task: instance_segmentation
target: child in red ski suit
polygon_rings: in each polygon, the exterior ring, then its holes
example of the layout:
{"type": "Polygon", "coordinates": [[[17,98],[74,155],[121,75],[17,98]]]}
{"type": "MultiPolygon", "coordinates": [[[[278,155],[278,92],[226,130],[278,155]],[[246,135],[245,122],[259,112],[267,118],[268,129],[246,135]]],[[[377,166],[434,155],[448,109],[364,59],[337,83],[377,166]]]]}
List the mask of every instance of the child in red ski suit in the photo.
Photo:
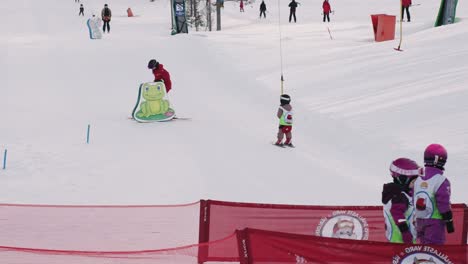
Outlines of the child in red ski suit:
{"type": "Polygon", "coordinates": [[[153,73],[155,78],[154,80],[155,82],[161,80],[163,80],[166,87],[166,91],[167,93],[171,90],[172,86],[172,85],[169,72],[165,69],[164,70],[163,64],[160,64],[157,60],[153,59],[149,61],[148,65],[148,69],[152,70],[153,73]]]}

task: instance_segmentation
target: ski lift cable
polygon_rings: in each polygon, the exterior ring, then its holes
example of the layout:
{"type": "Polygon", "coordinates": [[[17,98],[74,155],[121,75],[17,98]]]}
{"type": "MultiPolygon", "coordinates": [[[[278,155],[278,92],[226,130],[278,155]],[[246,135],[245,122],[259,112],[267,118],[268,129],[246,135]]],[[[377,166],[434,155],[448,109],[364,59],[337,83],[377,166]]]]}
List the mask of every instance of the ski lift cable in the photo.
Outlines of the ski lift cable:
{"type": "Polygon", "coordinates": [[[279,35],[280,53],[280,61],[281,79],[281,96],[283,93],[283,85],[284,81],[283,74],[283,63],[282,44],[282,39],[281,20],[281,15],[280,8],[281,10],[280,0],[278,0],[278,21],[279,35]]]}
{"type": "Polygon", "coordinates": [[[402,29],[403,31],[403,25],[402,21],[403,15],[403,0],[400,0],[400,19],[399,17],[400,21],[400,38],[398,48],[396,48],[396,50],[401,51],[401,47],[403,34],[402,29]]]}

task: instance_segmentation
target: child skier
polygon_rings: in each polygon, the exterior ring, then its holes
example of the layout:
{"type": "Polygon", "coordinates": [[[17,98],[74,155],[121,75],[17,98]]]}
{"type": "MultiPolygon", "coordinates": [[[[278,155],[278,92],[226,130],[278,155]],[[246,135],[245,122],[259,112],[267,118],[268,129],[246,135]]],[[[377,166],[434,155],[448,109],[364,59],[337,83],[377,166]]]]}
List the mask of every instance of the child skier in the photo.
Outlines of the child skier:
{"type": "Polygon", "coordinates": [[[172,87],[172,83],[171,81],[169,72],[165,69],[164,70],[164,66],[154,59],[151,59],[148,63],[148,69],[152,70],[154,77],[154,81],[163,80],[166,88],[166,91],[168,94],[172,87]]]}
{"type": "Polygon", "coordinates": [[[279,118],[279,130],[277,136],[277,142],[274,144],[281,147],[286,146],[291,147],[295,147],[291,142],[292,136],[292,132],[291,134],[293,120],[292,107],[290,104],[291,99],[289,95],[283,94],[280,98],[280,106],[277,113],[277,117],[279,118]],[[282,143],[284,135],[286,135],[286,140],[284,144],[282,143]]]}
{"type": "Polygon", "coordinates": [[[244,12],[244,4],[243,0],[241,0],[240,3],[240,12],[244,12]]]}
{"type": "Polygon", "coordinates": [[[451,193],[449,180],[443,174],[445,164],[447,160],[447,151],[442,145],[436,144],[431,144],[425,149],[424,156],[424,164],[425,162],[424,174],[415,181],[414,188],[414,203],[416,208],[415,212],[417,232],[417,236],[420,243],[425,244],[437,244],[442,245],[446,242],[445,229],[450,233],[454,233],[454,227],[450,199],[451,193]]]}
{"type": "Polygon", "coordinates": [[[386,236],[389,242],[400,243],[414,243],[416,236],[416,232],[413,221],[414,217],[414,209],[412,204],[413,188],[414,182],[419,175],[420,170],[418,164],[413,160],[406,158],[400,158],[393,161],[390,166],[390,172],[394,182],[383,184],[382,199],[385,220],[386,236]]]}

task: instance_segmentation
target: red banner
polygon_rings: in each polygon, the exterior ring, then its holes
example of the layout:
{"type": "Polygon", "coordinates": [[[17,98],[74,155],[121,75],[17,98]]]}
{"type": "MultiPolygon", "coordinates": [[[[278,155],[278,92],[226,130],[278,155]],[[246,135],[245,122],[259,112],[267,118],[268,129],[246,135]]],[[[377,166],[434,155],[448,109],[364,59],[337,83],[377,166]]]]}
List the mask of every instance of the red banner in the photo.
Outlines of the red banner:
{"type": "Polygon", "coordinates": [[[254,229],[245,229],[237,232],[240,264],[271,263],[279,264],[284,263],[323,263],[344,264],[355,263],[378,264],[461,264],[468,263],[468,245],[448,245],[444,246],[428,245],[408,245],[383,242],[331,238],[308,235],[302,235],[254,229]]]}
{"type": "MultiPolygon", "coordinates": [[[[386,242],[385,233],[385,227],[382,206],[320,206],[286,205],[244,203],[228,202],[209,200],[202,200],[200,211],[200,226],[199,243],[220,239],[229,235],[235,230],[247,228],[254,228],[296,234],[364,240],[386,242]],[[345,222],[347,227],[352,226],[353,233],[340,232],[340,228],[345,222]]],[[[447,244],[466,244],[467,238],[467,222],[468,210],[466,204],[456,204],[452,206],[454,218],[455,232],[447,235],[447,244]]],[[[215,260],[231,261],[236,259],[238,255],[237,244],[226,244],[222,255],[217,255],[217,252],[212,251],[208,248],[201,249],[199,256],[200,262],[215,260]]]]}
{"type": "MultiPolygon", "coordinates": [[[[0,263],[3,264],[169,264],[182,264],[197,263],[197,253],[200,248],[208,247],[212,250],[221,254],[224,243],[235,244],[237,240],[235,232],[229,236],[221,240],[203,244],[198,244],[171,248],[151,250],[127,251],[90,251],[68,250],[44,249],[25,248],[0,246],[0,263]]],[[[72,237],[67,239],[73,240],[72,237]]]]}

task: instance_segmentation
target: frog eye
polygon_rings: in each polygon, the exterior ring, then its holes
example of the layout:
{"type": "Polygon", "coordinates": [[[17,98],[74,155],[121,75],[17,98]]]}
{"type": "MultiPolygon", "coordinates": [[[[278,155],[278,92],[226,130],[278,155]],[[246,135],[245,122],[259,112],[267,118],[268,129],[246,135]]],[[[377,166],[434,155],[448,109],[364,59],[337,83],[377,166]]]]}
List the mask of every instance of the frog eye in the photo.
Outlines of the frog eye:
{"type": "Polygon", "coordinates": [[[145,90],[148,91],[149,89],[149,87],[146,87],[145,90]]]}
{"type": "Polygon", "coordinates": [[[161,87],[159,85],[157,89],[160,90],[161,90],[161,87]]]}

